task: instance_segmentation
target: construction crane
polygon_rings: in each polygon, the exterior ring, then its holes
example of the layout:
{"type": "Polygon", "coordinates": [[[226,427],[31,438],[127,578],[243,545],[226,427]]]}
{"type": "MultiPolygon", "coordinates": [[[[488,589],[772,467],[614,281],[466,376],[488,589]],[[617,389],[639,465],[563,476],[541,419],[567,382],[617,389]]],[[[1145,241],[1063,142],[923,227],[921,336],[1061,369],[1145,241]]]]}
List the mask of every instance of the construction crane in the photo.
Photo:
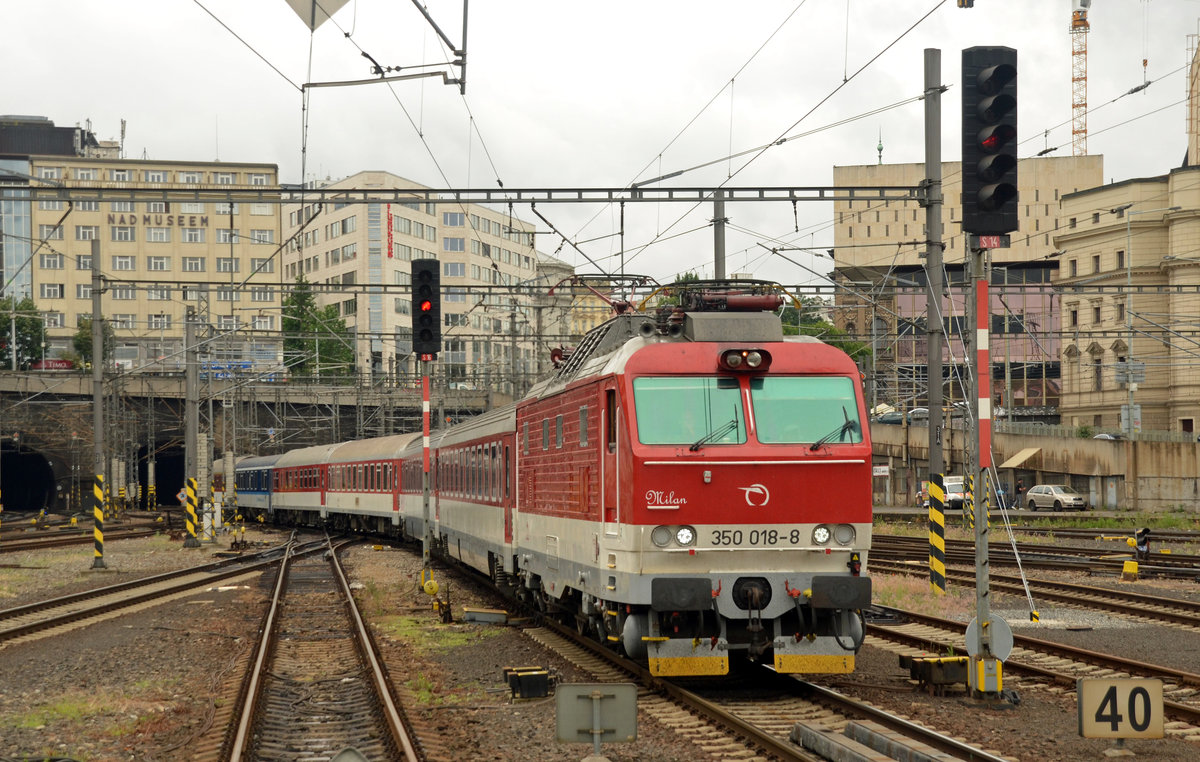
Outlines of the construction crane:
{"type": "Polygon", "coordinates": [[[1087,138],[1087,37],[1089,26],[1087,15],[1092,0],[1073,0],[1073,6],[1070,29],[1072,44],[1072,152],[1074,156],[1085,156],[1087,152],[1086,144],[1087,138]]]}

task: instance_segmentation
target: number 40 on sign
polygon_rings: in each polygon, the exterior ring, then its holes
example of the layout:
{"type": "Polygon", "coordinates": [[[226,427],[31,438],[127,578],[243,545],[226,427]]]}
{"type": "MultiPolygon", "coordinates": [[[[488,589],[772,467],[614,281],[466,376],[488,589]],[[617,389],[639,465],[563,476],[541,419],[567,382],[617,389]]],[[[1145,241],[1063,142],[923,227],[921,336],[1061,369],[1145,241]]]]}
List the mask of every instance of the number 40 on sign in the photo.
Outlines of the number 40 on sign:
{"type": "Polygon", "coordinates": [[[1077,680],[1079,735],[1088,738],[1162,738],[1164,725],[1162,683],[1159,679],[1087,678],[1077,680]]]}

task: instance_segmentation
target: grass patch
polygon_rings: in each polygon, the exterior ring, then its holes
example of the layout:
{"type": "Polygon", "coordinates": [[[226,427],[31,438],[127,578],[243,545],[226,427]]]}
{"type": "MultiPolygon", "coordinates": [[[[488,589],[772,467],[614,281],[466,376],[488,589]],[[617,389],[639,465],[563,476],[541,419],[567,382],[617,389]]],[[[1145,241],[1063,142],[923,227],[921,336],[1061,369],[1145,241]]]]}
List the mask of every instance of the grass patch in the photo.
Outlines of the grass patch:
{"type": "Polygon", "coordinates": [[[975,588],[960,587],[948,581],[946,594],[935,593],[932,589],[927,575],[902,575],[878,574],[871,572],[873,604],[923,613],[944,618],[960,620],[972,616],[975,609],[975,588]]]}
{"type": "Polygon", "coordinates": [[[434,620],[407,615],[390,615],[377,618],[374,622],[379,631],[388,636],[404,641],[420,651],[427,652],[440,652],[467,645],[501,634],[503,630],[496,626],[461,624],[442,624],[434,620]]]}

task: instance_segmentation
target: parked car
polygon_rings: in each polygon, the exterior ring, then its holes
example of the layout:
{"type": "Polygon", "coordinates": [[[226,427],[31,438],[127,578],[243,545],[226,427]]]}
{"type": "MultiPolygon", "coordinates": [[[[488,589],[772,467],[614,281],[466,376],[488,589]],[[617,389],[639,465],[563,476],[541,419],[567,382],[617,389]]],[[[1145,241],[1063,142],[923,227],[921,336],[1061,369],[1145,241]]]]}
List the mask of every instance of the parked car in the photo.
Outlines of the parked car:
{"type": "Polygon", "coordinates": [[[901,425],[904,420],[904,414],[899,411],[891,411],[880,414],[874,418],[874,422],[882,424],[901,425]]]}
{"type": "Polygon", "coordinates": [[[945,476],[943,483],[945,491],[945,508],[951,510],[956,509],[960,510],[963,508],[965,492],[964,481],[964,476],[945,476]]]}
{"type": "Polygon", "coordinates": [[[1060,511],[1066,508],[1071,509],[1084,510],[1088,508],[1087,500],[1083,495],[1067,485],[1036,485],[1025,492],[1025,500],[1030,510],[1035,511],[1041,508],[1049,508],[1055,511],[1060,511]]]}
{"type": "Polygon", "coordinates": [[[1124,434],[1104,433],[1099,433],[1094,436],[1093,439],[1104,440],[1124,440],[1125,438],[1124,434]]]}

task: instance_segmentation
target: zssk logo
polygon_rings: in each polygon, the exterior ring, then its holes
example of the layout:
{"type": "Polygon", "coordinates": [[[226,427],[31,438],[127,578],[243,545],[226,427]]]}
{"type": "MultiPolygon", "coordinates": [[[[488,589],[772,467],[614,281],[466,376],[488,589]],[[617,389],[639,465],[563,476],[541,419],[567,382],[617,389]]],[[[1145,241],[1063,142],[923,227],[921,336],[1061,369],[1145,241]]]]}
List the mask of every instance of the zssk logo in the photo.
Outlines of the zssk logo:
{"type": "Polygon", "coordinates": [[[770,497],[768,489],[764,485],[756,483],[750,486],[738,488],[744,492],[746,501],[748,505],[758,507],[765,506],[769,501],[770,497]]]}

